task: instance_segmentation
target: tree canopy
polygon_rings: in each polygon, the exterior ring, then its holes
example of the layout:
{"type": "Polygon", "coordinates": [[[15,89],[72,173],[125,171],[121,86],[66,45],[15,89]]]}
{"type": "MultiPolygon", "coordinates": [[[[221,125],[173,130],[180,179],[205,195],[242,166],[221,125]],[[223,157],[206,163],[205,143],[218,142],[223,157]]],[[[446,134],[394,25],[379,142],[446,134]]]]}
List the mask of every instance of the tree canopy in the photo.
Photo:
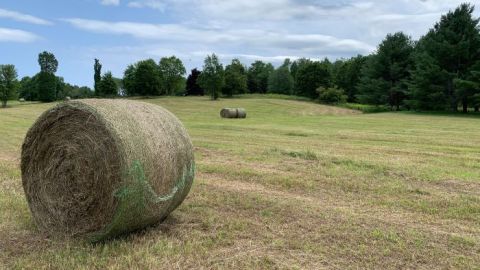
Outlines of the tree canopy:
{"type": "Polygon", "coordinates": [[[17,72],[14,65],[0,65],[0,99],[2,103],[2,107],[6,107],[7,105],[8,100],[14,97],[16,92],[17,82],[17,72]]]}
{"type": "Polygon", "coordinates": [[[207,56],[204,61],[203,70],[199,78],[199,83],[202,88],[206,90],[206,91],[210,96],[212,100],[217,100],[225,83],[224,69],[222,64],[219,61],[218,57],[214,54],[207,56]]]}

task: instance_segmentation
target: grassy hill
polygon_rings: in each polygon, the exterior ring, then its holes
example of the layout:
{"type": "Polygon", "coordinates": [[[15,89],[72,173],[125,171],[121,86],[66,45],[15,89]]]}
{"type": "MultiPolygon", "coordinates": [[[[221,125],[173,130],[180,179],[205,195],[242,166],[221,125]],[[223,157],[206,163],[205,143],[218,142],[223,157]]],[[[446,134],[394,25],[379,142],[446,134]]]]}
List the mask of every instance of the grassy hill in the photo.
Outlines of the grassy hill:
{"type": "Polygon", "coordinates": [[[164,106],[178,116],[186,126],[194,144],[198,170],[193,188],[184,203],[162,224],[138,233],[102,244],[92,245],[72,240],[67,242],[52,240],[36,231],[23,192],[19,167],[20,148],[26,131],[38,115],[54,104],[15,104],[10,108],[0,111],[0,268],[132,269],[213,268],[279,268],[284,269],[355,268],[474,268],[480,265],[480,130],[480,118],[404,113],[361,114],[357,111],[294,100],[255,98],[229,99],[210,101],[206,98],[149,98],[144,101],[164,106]],[[219,118],[219,110],[226,106],[247,108],[248,118],[243,120],[219,118]]]}

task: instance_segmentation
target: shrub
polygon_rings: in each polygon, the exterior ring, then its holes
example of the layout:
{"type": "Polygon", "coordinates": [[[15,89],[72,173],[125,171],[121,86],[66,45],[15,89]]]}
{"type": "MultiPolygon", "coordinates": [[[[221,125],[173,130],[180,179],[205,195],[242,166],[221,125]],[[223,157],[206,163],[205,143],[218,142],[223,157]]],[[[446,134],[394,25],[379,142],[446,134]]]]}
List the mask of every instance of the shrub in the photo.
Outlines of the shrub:
{"type": "Polygon", "coordinates": [[[345,103],[347,99],[347,96],[342,89],[336,88],[337,87],[329,88],[320,87],[316,89],[319,95],[319,101],[323,103],[332,104],[345,103]]]}

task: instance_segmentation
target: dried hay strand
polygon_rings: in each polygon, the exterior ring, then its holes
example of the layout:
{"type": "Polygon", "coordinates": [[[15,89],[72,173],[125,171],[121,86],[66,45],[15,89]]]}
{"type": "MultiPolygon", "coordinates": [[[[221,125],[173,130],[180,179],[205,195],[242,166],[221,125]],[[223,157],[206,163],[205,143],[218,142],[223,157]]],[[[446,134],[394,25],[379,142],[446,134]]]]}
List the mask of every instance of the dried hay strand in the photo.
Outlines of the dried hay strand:
{"type": "Polygon", "coordinates": [[[242,108],[223,108],[220,112],[221,117],[224,118],[246,118],[246,110],[242,108]]]}
{"type": "Polygon", "coordinates": [[[43,113],[27,133],[22,148],[21,162],[22,180],[27,200],[35,222],[40,229],[52,235],[84,237],[93,242],[99,241],[149,226],[159,222],[168,216],[187,196],[193,181],[195,168],[192,143],[183,125],[174,115],[159,106],[146,103],[126,100],[103,100],[102,99],[65,102],[43,113]]]}

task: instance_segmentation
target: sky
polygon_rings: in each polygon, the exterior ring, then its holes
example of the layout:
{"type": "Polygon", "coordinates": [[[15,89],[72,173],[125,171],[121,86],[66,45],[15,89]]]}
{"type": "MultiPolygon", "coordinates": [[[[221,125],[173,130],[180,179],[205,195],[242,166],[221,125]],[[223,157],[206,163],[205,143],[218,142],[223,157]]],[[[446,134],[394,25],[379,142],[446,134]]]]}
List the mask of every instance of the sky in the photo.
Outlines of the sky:
{"type": "MultiPolygon", "coordinates": [[[[98,58],[103,66],[103,71],[111,71],[115,77],[122,77],[125,69],[128,65],[140,60],[151,58],[158,62],[161,57],[175,55],[183,61],[187,71],[196,67],[201,68],[206,54],[216,53],[224,64],[228,64],[233,58],[238,58],[247,65],[256,60],[268,61],[278,66],[285,58],[337,59],[372,53],[387,34],[402,31],[415,39],[421,38],[443,15],[466,0],[397,0],[393,1],[373,0],[235,0],[230,1],[212,0],[52,0],[45,1],[31,0],[1,0],[0,5],[0,64],[15,64],[20,77],[35,75],[39,70],[37,59],[39,53],[46,50],[54,53],[59,63],[58,76],[62,76],[69,83],[93,87],[93,59],[98,58]]],[[[479,6],[475,13],[476,18],[480,16],[480,0],[471,0],[472,4],[479,6]]]]}

